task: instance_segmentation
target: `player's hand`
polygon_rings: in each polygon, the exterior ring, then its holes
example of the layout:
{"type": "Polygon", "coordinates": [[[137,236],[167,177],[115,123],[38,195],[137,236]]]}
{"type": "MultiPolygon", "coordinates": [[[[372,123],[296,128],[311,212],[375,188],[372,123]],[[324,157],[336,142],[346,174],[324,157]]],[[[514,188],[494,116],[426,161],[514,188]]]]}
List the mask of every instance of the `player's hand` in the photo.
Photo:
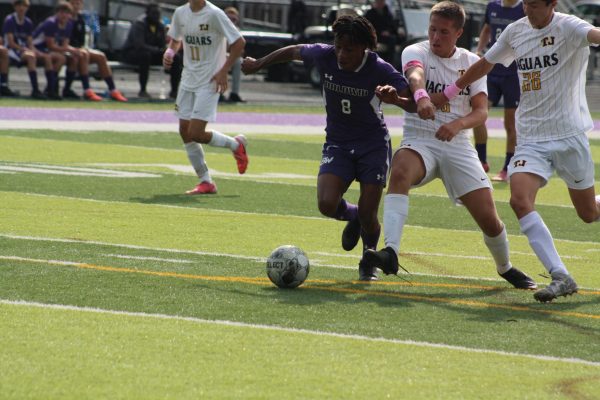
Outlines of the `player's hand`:
{"type": "Polygon", "coordinates": [[[456,120],[449,123],[442,125],[437,131],[435,135],[436,138],[442,141],[451,141],[455,137],[462,127],[460,123],[456,120]]]}
{"type": "Polygon", "coordinates": [[[396,88],[390,85],[386,85],[384,86],[377,86],[375,90],[376,96],[383,102],[389,104],[397,104],[399,96],[398,96],[396,88]]]}
{"type": "Polygon", "coordinates": [[[444,104],[448,103],[448,100],[442,92],[438,93],[434,93],[430,94],[430,100],[434,106],[438,109],[440,109],[444,104]]]}
{"type": "Polygon", "coordinates": [[[171,67],[173,63],[173,57],[169,57],[165,52],[163,55],[163,66],[166,71],[170,70],[171,67]]]}
{"type": "Polygon", "coordinates": [[[242,62],[241,68],[243,73],[247,75],[253,74],[260,70],[260,63],[255,59],[251,57],[245,57],[242,62]]]}
{"type": "Polygon", "coordinates": [[[420,118],[426,120],[428,119],[435,120],[435,114],[436,108],[429,98],[421,98],[417,103],[417,112],[420,118]]]}
{"type": "Polygon", "coordinates": [[[224,70],[220,70],[220,71],[212,77],[211,81],[215,81],[216,88],[215,86],[216,92],[223,94],[227,89],[228,85],[228,71],[224,70]]]}

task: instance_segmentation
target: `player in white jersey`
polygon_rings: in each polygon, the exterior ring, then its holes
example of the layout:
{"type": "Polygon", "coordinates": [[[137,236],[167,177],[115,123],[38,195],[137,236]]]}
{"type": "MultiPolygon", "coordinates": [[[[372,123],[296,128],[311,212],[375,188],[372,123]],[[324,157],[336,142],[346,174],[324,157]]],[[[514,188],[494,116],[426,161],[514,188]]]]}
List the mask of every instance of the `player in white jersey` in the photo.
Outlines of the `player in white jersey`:
{"type": "Polygon", "coordinates": [[[595,196],[594,181],[594,166],[586,133],[593,127],[585,96],[585,76],[590,44],[600,44],[600,29],[574,16],[554,12],[558,0],[523,0],[526,17],[508,26],[488,52],[452,85],[445,89],[443,97],[448,100],[470,83],[489,72],[496,62],[508,65],[516,59],[522,94],[517,113],[517,147],[509,168],[511,195],[510,203],[519,221],[521,231],[526,235],[533,250],[552,277],[552,283],[534,294],[535,299],[542,302],[549,302],[556,298],[577,292],[577,284],[570,275],[558,254],[551,234],[541,217],[535,210],[535,200],[538,190],[547,183],[554,171],[566,182],[573,205],[579,217],[586,223],[600,220],[600,196],[595,196]]]}
{"type": "MultiPolygon", "coordinates": [[[[465,12],[459,4],[447,0],[432,6],[429,23],[429,40],[407,47],[402,53],[402,64],[416,102],[418,115],[405,114],[404,135],[400,148],[394,155],[388,192],[384,199],[384,223],[385,249],[378,251],[366,251],[364,258],[370,265],[379,267],[387,274],[398,272],[398,256],[403,229],[408,215],[410,188],[424,185],[438,177],[442,180],[451,199],[465,206],[483,232],[484,241],[495,261],[498,274],[519,289],[532,289],[537,286],[532,279],[512,265],[509,258],[509,246],[505,227],[498,216],[492,196],[490,183],[465,130],[482,124],[487,117],[487,94],[486,81],[484,76],[462,91],[460,95],[437,111],[430,99],[430,94],[440,92],[480,58],[466,49],[456,48],[456,43],[463,31],[465,12]]],[[[389,86],[379,88],[379,96],[385,103],[397,104],[399,99],[395,90],[389,86]]]]}
{"type": "Polygon", "coordinates": [[[248,160],[245,148],[246,140],[242,134],[233,138],[215,130],[206,130],[207,123],[215,121],[219,95],[227,89],[228,81],[228,73],[232,65],[241,55],[245,46],[245,41],[237,29],[223,11],[208,1],[202,0],[189,0],[188,3],[177,8],[174,13],[168,35],[172,40],[163,57],[164,67],[168,69],[172,64],[174,56],[183,44],[184,65],[176,102],[176,110],[179,120],[179,132],[183,140],[188,157],[200,180],[199,184],[186,194],[215,194],[217,189],[209,173],[201,144],[230,148],[237,162],[238,171],[241,175],[246,171],[248,160]]]}

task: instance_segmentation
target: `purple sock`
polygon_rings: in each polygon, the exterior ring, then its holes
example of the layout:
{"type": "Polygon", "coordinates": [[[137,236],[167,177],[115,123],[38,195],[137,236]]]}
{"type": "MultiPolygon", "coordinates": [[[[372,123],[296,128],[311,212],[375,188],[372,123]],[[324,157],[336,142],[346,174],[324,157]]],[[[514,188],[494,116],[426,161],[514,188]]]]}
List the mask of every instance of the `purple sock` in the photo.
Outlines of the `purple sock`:
{"type": "Polygon", "coordinates": [[[337,208],[336,213],[334,217],[335,219],[345,221],[349,221],[358,217],[358,207],[355,205],[346,201],[345,199],[342,199],[337,208]]]}
{"type": "Polygon", "coordinates": [[[379,227],[375,233],[368,233],[361,229],[361,236],[363,243],[363,251],[367,249],[371,249],[375,250],[380,236],[381,228],[379,227]]]}

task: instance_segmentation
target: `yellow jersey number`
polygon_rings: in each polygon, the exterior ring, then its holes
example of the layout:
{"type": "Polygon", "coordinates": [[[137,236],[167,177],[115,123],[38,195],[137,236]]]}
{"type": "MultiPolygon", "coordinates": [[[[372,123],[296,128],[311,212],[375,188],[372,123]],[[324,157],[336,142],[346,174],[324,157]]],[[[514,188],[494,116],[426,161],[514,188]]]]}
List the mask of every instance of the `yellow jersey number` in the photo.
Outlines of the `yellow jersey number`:
{"type": "Polygon", "coordinates": [[[190,48],[190,57],[192,61],[200,61],[200,47],[198,46],[189,46],[190,48]]]}
{"type": "Polygon", "coordinates": [[[522,84],[521,91],[524,92],[535,90],[541,90],[541,75],[540,71],[533,71],[529,72],[523,72],[523,80],[522,84]]]}

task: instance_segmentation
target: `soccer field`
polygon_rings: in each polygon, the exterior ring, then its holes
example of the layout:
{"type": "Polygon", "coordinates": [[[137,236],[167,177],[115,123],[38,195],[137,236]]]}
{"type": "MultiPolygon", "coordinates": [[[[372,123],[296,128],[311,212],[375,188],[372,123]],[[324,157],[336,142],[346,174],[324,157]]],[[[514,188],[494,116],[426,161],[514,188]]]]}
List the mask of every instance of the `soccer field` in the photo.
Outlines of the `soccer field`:
{"type": "MultiPolygon", "coordinates": [[[[322,217],[316,207],[316,181],[323,135],[280,132],[248,135],[250,163],[247,174],[239,176],[230,151],[203,146],[219,192],[215,195],[191,197],[181,194],[197,183],[176,132],[106,130],[46,130],[42,120],[36,129],[0,129],[0,399],[386,399],[600,399],[600,224],[583,224],[576,215],[563,182],[554,177],[538,196],[538,210],[553,234],[560,254],[580,286],[580,293],[545,305],[534,302],[531,291],[514,290],[498,276],[481,234],[465,209],[451,204],[440,181],[413,192],[399,260],[410,273],[368,284],[356,281],[360,251],[343,252],[340,238],[344,223],[322,217]],[[295,244],[306,252],[312,265],[307,281],[295,290],[280,290],[267,279],[264,259],[281,244],[295,244]]],[[[508,185],[494,183],[494,195],[500,215],[508,228],[512,262],[543,286],[550,281],[522,234],[508,203],[508,185]]],[[[504,140],[491,138],[488,150],[493,173],[502,164],[504,140]]],[[[592,140],[593,159],[600,160],[600,140],[592,140]]],[[[352,202],[358,198],[356,185],[346,195],[352,202]]],[[[277,113],[275,107],[254,114],[277,113]]]]}

